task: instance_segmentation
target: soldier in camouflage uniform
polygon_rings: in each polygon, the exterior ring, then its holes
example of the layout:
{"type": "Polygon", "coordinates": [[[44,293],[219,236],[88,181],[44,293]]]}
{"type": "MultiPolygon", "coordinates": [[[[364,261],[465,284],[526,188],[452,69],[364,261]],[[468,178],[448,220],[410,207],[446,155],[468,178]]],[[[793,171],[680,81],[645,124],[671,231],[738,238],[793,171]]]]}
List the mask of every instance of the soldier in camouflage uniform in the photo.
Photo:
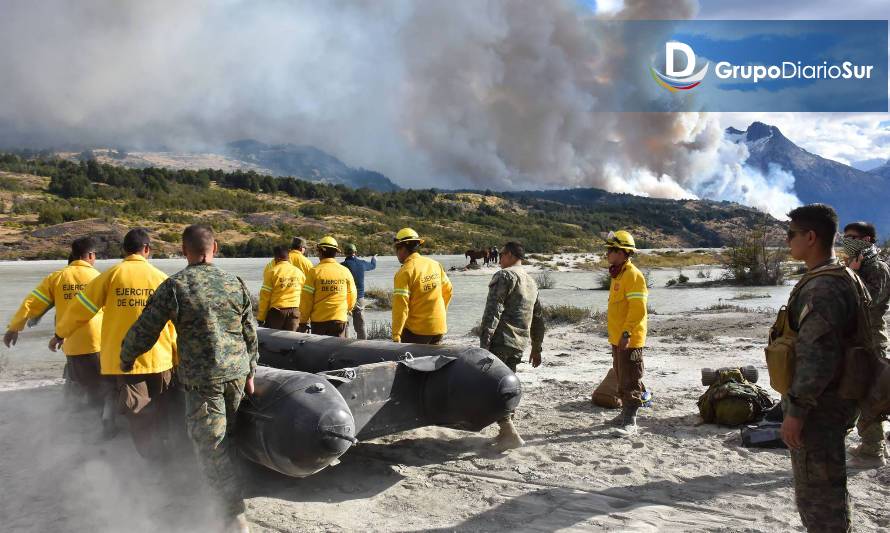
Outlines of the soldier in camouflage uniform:
{"type": "MultiPolygon", "coordinates": [[[[514,372],[521,361],[523,352],[530,340],[532,345],[530,360],[533,367],[540,366],[542,346],[545,329],[542,307],[538,298],[538,289],[536,283],[523,269],[522,262],[525,256],[523,248],[518,242],[507,242],[500,253],[499,263],[502,269],[493,275],[480,329],[480,346],[497,356],[514,372]]],[[[500,431],[494,443],[501,451],[522,446],[524,442],[516,431],[511,415],[499,421],[500,431]]]]}
{"type": "Polygon", "coordinates": [[[796,209],[787,214],[791,220],[788,241],[792,258],[805,261],[809,278],[792,297],[787,306],[791,329],[797,332],[795,366],[790,388],[782,399],[785,416],[781,431],[783,440],[790,447],[796,502],[803,525],[810,531],[849,531],[851,526],[844,443],[846,433],[853,425],[856,414],[855,401],[842,399],[838,397],[839,371],[849,339],[845,333],[854,329],[860,303],[859,297],[848,280],[832,275],[811,276],[821,269],[837,268],[838,262],[832,246],[837,229],[837,215],[831,207],[821,204],[811,204],[796,209]]]}
{"type": "MultiPolygon", "coordinates": [[[[874,225],[866,222],[856,222],[847,225],[844,229],[843,247],[848,257],[848,267],[857,272],[868,290],[872,300],[869,309],[873,343],[881,356],[886,357],[888,341],[884,317],[890,305],[890,267],[880,259],[875,243],[877,235],[874,225]]],[[[878,421],[866,427],[856,425],[863,443],[857,447],[851,447],[849,451],[852,457],[850,465],[855,467],[870,468],[886,465],[884,435],[882,423],[878,421]]]]}
{"type": "Polygon", "coordinates": [[[237,410],[245,392],[250,395],[253,390],[253,377],[258,357],[258,344],[250,294],[240,279],[217,268],[211,261],[218,248],[212,231],[208,226],[197,225],[186,228],[183,234],[183,252],[190,262],[187,268],[173,275],[160,285],[148,301],[141,316],[128,332],[122,344],[121,368],[131,366],[136,357],[151,346],[168,320],[178,327],[179,379],[186,390],[187,427],[202,469],[232,519],[233,530],[247,531],[245,507],[233,459],[234,447],[232,440],[237,410]]]}

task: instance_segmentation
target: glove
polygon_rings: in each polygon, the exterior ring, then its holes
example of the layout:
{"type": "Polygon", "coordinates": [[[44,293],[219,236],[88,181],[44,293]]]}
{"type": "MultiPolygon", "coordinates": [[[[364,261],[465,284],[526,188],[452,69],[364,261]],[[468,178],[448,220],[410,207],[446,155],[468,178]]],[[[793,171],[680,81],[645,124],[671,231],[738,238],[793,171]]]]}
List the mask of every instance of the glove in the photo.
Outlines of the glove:
{"type": "Polygon", "coordinates": [[[310,333],[310,326],[307,324],[300,324],[298,327],[297,332],[302,333],[310,333]]]}
{"type": "Polygon", "coordinates": [[[131,372],[134,366],[134,362],[129,362],[121,361],[120,366],[121,371],[126,372],[131,372]]]}

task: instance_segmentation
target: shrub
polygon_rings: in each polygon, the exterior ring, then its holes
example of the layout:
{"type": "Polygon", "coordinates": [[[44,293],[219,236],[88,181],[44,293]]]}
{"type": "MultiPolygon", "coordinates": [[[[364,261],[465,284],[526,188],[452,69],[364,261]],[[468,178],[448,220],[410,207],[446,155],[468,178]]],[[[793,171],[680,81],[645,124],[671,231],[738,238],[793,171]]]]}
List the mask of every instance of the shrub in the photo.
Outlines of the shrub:
{"type": "Polygon", "coordinates": [[[692,335],[692,339],[698,342],[710,342],[714,341],[715,337],[711,332],[707,331],[698,331],[692,335]]]}
{"type": "Polygon", "coordinates": [[[163,232],[158,235],[158,238],[162,241],[170,243],[179,243],[181,240],[181,234],[176,232],[163,232]]]}
{"type": "Polygon", "coordinates": [[[590,313],[589,318],[584,324],[582,330],[602,337],[608,337],[607,318],[607,312],[598,310],[590,313]]]}
{"type": "Polygon", "coordinates": [[[675,278],[671,278],[666,284],[667,287],[671,287],[679,285],[683,285],[687,283],[690,278],[683,273],[682,270],[678,270],[678,276],[675,278]]]}
{"type": "Polygon", "coordinates": [[[584,307],[580,307],[568,304],[557,304],[559,305],[544,306],[544,315],[545,319],[548,324],[575,324],[580,322],[591,316],[591,309],[584,307]]]}
{"type": "Polygon", "coordinates": [[[765,229],[755,229],[737,240],[728,249],[724,266],[728,272],[728,278],[738,284],[745,285],[781,285],[784,280],[784,274],[781,268],[781,262],[785,255],[784,250],[769,246],[770,242],[765,229]]]}
{"type": "Polygon", "coordinates": [[[532,276],[539,289],[553,289],[556,285],[556,281],[553,275],[548,271],[542,271],[532,276]]]}
{"type": "Polygon", "coordinates": [[[384,310],[391,309],[393,293],[391,289],[387,289],[376,287],[371,288],[366,288],[365,293],[365,297],[372,300],[375,307],[384,310]]]}
{"type": "Polygon", "coordinates": [[[368,324],[366,329],[367,339],[374,340],[382,339],[383,340],[391,340],[392,336],[392,331],[391,324],[386,321],[371,320],[368,324]]]}

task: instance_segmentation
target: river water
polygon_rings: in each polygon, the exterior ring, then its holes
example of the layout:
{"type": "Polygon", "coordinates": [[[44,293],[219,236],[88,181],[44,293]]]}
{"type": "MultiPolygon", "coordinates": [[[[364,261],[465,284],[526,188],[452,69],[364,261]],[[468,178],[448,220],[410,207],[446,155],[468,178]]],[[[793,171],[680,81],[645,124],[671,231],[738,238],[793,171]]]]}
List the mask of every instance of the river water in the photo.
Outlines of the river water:
{"type": "MultiPolygon", "coordinates": [[[[777,308],[784,304],[792,286],[744,288],[721,287],[713,288],[668,288],[664,285],[678,274],[677,269],[654,269],[648,272],[653,281],[649,301],[650,308],[660,314],[676,314],[710,306],[722,301],[750,308],[777,308]],[[760,298],[735,300],[757,294],[760,298]]],[[[481,320],[490,279],[497,267],[492,265],[478,270],[447,272],[454,286],[454,295],[448,311],[449,335],[464,335],[481,320]]],[[[64,266],[65,261],[39,261],[21,262],[0,262],[0,278],[4,288],[0,293],[0,315],[4,328],[24,298],[47,274],[64,266]]],[[[541,291],[541,300],[545,305],[568,304],[605,311],[608,291],[586,289],[596,287],[597,272],[550,272],[556,282],[555,288],[541,291]]],[[[52,334],[54,315],[52,310],[38,325],[21,333],[17,346],[10,350],[0,344],[0,352],[12,362],[59,360],[63,355],[50,352],[45,346],[52,334]]],[[[220,267],[241,277],[253,293],[257,294],[262,281],[262,271],[269,259],[255,258],[216,259],[220,267]]],[[[395,256],[378,257],[377,269],[366,274],[365,286],[391,289],[393,277],[399,265],[395,256]]],[[[184,259],[158,259],[151,262],[166,273],[171,274],[187,266],[184,259]]],[[[697,276],[699,271],[715,279],[723,273],[719,269],[708,267],[683,268],[691,283],[703,280],[697,276]]],[[[447,268],[466,266],[466,260],[462,255],[432,256],[447,268]]],[[[368,310],[365,320],[390,321],[390,311],[368,310]]],[[[115,264],[117,260],[97,261],[96,267],[101,271],[115,264]]]]}

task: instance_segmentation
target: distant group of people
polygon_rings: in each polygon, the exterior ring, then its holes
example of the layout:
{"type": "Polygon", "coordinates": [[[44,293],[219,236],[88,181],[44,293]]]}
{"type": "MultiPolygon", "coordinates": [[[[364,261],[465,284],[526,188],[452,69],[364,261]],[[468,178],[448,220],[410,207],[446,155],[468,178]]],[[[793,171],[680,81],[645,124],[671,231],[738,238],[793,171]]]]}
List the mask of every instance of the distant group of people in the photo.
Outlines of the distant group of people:
{"type": "MultiPolygon", "coordinates": [[[[182,250],[189,266],[169,278],[148,262],[152,244],[144,229],[129,230],[123,241],[124,260],[101,274],[95,268],[96,242],[88,237],[73,240],[69,265],[49,275],[28,295],[6,329],[4,343],[13,345],[29,320],[37,319],[55,305],[57,316],[50,349],[62,347],[67,357],[65,374],[69,381],[84,389],[87,403],[102,408],[102,432],[109,438],[116,432],[115,413],[125,413],[136,450],[149,460],[170,455],[170,411],[175,391],[184,390],[187,430],[206,477],[223,504],[235,530],[246,531],[245,509],[232,456],[236,412],[244,396],[253,393],[253,378],[258,359],[257,324],[271,328],[345,338],[351,316],[357,338],[364,339],[364,273],[376,269],[376,258],[361,260],[353,243],[341,247],[331,235],[316,243],[319,262],[315,266],[306,256],[305,240],[296,236],[289,247],[277,246],[265,269],[255,318],[249,292],[242,280],[214,266],[218,245],[209,226],[192,225],[182,233],[182,250]],[[336,262],[337,253],[346,253],[343,263],[336,262]]],[[[890,268],[877,256],[875,226],[859,222],[845,226],[842,244],[848,258],[846,267],[833,254],[838,217],[832,208],[816,203],[792,210],[787,239],[793,258],[804,261],[808,269],[789,297],[785,324],[770,335],[773,352],[780,338],[789,340],[787,390],[781,391],[785,416],[781,435],[791,450],[797,504],[805,527],[812,531],[849,531],[850,518],[846,482],[844,438],[856,420],[858,400],[847,391],[866,383],[851,383],[844,365],[855,347],[885,358],[887,342],[883,319],[890,299],[890,268]]],[[[603,243],[611,277],[607,316],[608,341],[623,410],[609,422],[618,436],[632,436],[638,432],[636,419],[646,391],[643,382],[648,290],[645,278],[632,259],[637,250],[633,236],[624,230],[610,232],[603,243]]],[[[531,367],[540,366],[546,326],[537,286],[523,266],[526,254],[522,244],[511,240],[495,251],[501,269],[492,276],[481,324],[479,344],[515,372],[529,346],[531,367]]],[[[393,342],[439,344],[447,331],[446,313],[454,290],[442,264],[419,253],[424,241],[411,227],[399,230],[392,241],[400,266],[393,279],[392,332],[393,342]]],[[[884,437],[880,421],[858,427],[863,443],[849,452],[872,465],[884,464],[884,437]]],[[[501,420],[493,444],[502,451],[524,445],[510,414],[501,420]]]]}

